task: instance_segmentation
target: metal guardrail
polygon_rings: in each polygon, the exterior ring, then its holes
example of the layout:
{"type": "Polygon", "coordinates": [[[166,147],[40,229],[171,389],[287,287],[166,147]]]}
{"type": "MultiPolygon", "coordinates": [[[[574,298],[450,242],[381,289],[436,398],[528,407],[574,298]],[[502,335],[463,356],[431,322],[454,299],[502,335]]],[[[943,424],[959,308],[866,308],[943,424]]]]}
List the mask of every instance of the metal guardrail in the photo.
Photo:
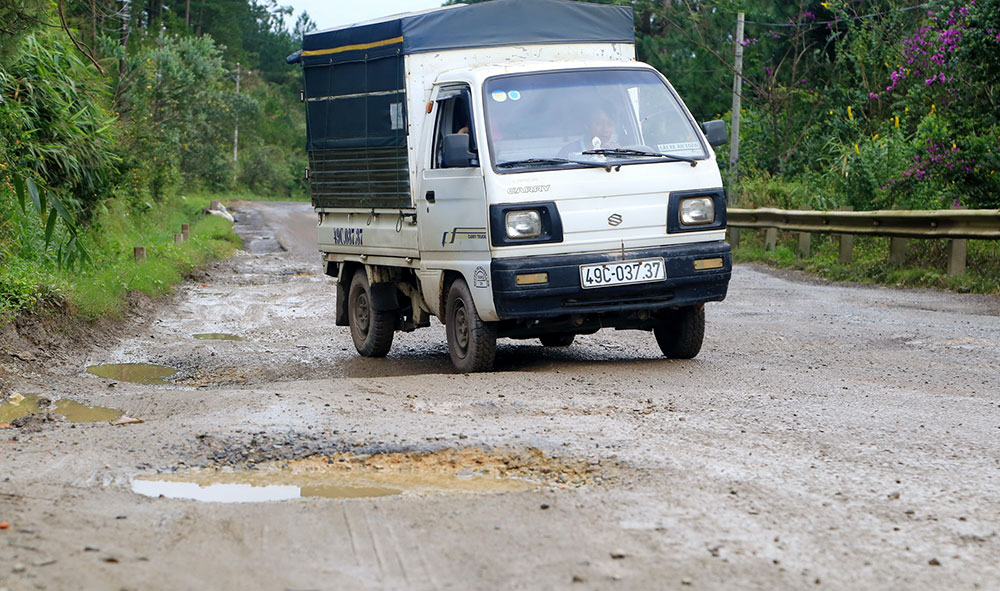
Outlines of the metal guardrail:
{"type": "Polygon", "coordinates": [[[967,239],[1000,239],[1000,210],[913,210],[837,211],[785,210],[768,208],[752,209],[727,208],[727,223],[730,229],[730,242],[734,248],[738,247],[740,228],[766,228],[765,250],[773,250],[776,246],[777,230],[799,232],[798,255],[803,258],[810,255],[811,233],[827,233],[840,234],[840,262],[849,263],[852,257],[854,235],[870,235],[891,237],[890,263],[904,264],[907,238],[949,238],[948,274],[953,275],[965,272],[967,239]]]}
{"type": "Polygon", "coordinates": [[[804,232],[824,232],[859,235],[870,235],[911,238],[996,239],[1000,239],[1000,210],[892,210],[870,211],[825,211],[762,209],[739,209],[731,208],[726,210],[728,226],[744,228],[775,228],[781,230],[804,232]]]}

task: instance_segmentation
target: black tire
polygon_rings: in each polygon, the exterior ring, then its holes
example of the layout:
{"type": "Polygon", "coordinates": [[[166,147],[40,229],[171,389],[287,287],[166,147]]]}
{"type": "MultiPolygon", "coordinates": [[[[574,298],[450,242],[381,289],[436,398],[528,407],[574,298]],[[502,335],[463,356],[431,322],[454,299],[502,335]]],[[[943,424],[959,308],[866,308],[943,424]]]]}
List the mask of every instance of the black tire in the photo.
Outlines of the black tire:
{"type": "Polygon", "coordinates": [[[653,331],[658,345],[664,356],[675,359],[691,359],[698,355],[702,346],[704,336],[705,322],[704,305],[671,311],[663,317],[653,331]]]}
{"type": "Polygon", "coordinates": [[[459,277],[450,285],[446,302],[446,333],[451,360],[456,369],[463,373],[491,371],[495,358],[497,333],[494,325],[482,321],[478,314],[470,291],[465,281],[459,277]]]}
{"type": "Polygon", "coordinates": [[[573,342],[576,335],[570,334],[554,334],[552,335],[547,335],[540,337],[541,344],[546,347],[569,347],[573,342]]]}
{"type": "Polygon", "coordinates": [[[384,357],[390,351],[394,335],[394,312],[374,311],[371,305],[372,299],[370,286],[366,273],[362,268],[354,273],[349,290],[347,311],[351,335],[356,348],[360,355],[368,357],[384,357]]]}

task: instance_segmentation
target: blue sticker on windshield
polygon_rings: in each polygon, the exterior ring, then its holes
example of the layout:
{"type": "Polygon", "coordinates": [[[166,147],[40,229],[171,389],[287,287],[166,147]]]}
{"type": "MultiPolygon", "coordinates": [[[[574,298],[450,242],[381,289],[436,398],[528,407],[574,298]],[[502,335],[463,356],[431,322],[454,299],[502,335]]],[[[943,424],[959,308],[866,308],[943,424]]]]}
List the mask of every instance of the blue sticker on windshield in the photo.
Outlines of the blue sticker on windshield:
{"type": "Polygon", "coordinates": [[[512,101],[516,101],[520,99],[521,95],[519,91],[515,90],[512,90],[508,92],[508,96],[512,101]]]}

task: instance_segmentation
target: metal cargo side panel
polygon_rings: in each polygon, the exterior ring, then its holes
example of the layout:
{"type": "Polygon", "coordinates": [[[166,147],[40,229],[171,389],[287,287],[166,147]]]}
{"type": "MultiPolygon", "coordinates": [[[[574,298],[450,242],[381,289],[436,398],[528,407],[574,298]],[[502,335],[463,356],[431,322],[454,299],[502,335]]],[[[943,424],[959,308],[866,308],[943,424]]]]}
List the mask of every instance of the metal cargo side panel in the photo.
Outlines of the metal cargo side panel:
{"type": "Polygon", "coordinates": [[[406,146],[375,148],[345,148],[309,151],[311,175],[311,192],[313,206],[317,208],[410,208],[411,204],[406,146]]]}

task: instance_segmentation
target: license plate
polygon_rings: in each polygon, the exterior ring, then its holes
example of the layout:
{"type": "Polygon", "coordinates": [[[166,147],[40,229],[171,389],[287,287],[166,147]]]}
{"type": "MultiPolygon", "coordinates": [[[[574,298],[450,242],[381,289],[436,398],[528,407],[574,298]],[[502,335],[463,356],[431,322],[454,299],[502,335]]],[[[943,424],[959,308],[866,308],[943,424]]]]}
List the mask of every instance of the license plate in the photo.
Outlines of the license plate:
{"type": "Polygon", "coordinates": [[[642,283],[661,281],[666,279],[664,260],[661,258],[584,265],[580,265],[581,284],[583,288],[594,288],[618,285],[642,283]]]}

